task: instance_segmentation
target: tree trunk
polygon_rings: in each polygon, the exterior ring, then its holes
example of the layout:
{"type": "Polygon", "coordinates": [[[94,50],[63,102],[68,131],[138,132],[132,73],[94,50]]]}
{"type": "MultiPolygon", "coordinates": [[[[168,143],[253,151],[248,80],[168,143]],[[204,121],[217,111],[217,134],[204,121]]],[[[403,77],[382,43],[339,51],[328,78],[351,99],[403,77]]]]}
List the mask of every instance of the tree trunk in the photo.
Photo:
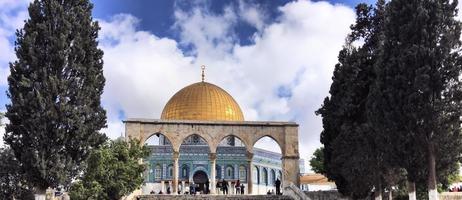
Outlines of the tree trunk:
{"type": "Polygon", "coordinates": [[[434,147],[433,143],[429,142],[431,143],[428,146],[429,150],[428,155],[429,166],[428,183],[427,182],[429,200],[438,200],[438,193],[436,187],[436,164],[434,152],[434,147]]]}
{"type": "Polygon", "coordinates": [[[37,189],[39,188],[35,189],[34,198],[34,200],[46,200],[46,189],[37,189]]]}
{"type": "Polygon", "coordinates": [[[388,200],[392,200],[392,187],[389,187],[388,198],[388,200]]]}
{"type": "Polygon", "coordinates": [[[408,180],[407,183],[408,192],[409,200],[416,200],[416,193],[415,182],[411,181],[408,180]]]}
{"type": "Polygon", "coordinates": [[[377,183],[375,187],[374,198],[376,200],[382,200],[382,187],[380,179],[378,182],[377,180],[377,183]]]}

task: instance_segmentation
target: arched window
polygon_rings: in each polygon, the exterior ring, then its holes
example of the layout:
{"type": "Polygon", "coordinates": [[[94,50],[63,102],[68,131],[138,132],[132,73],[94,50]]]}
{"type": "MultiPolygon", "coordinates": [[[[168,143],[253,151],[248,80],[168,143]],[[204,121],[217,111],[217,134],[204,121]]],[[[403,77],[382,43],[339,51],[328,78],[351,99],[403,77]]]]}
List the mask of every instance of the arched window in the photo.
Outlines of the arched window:
{"type": "Polygon", "coordinates": [[[253,169],[253,177],[254,183],[259,184],[260,184],[260,173],[258,167],[254,166],[253,169]]]}
{"type": "Polygon", "coordinates": [[[216,169],[216,177],[214,178],[219,179],[221,179],[221,166],[217,165],[216,165],[215,169],[216,167],[215,171],[216,169]]]}
{"type": "Polygon", "coordinates": [[[263,168],[262,173],[262,181],[263,185],[268,185],[268,176],[267,169],[265,168],[263,168]]]}
{"type": "Polygon", "coordinates": [[[187,165],[183,165],[182,168],[182,172],[180,173],[182,173],[181,177],[185,179],[189,178],[189,167],[187,165]]]}
{"type": "Polygon", "coordinates": [[[169,165],[167,171],[168,171],[168,175],[166,175],[170,178],[173,177],[173,166],[171,165],[169,165]]]}
{"type": "Polygon", "coordinates": [[[233,179],[234,177],[234,171],[232,166],[227,166],[225,170],[226,173],[225,176],[226,174],[225,178],[228,179],[233,179]]]}
{"type": "Polygon", "coordinates": [[[246,180],[246,170],[245,166],[241,165],[239,168],[239,178],[241,182],[245,182],[246,180]]]}
{"type": "Polygon", "coordinates": [[[155,176],[155,178],[156,180],[161,179],[162,172],[161,167],[160,165],[156,165],[155,168],[154,172],[155,176]]]}
{"type": "Polygon", "coordinates": [[[275,183],[276,177],[275,170],[273,169],[271,169],[270,172],[269,184],[272,185],[276,184],[275,183]]]}

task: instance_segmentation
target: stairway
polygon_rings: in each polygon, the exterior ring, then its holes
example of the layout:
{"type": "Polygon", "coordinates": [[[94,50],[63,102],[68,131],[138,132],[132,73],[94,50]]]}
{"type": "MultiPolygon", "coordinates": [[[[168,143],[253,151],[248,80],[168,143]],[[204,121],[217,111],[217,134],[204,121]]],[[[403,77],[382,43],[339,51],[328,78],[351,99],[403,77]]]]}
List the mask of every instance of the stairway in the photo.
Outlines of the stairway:
{"type": "Polygon", "coordinates": [[[136,198],[139,200],[175,200],[191,199],[213,200],[293,200],[290,196],[282,195],[140,195],[136,198]]]}

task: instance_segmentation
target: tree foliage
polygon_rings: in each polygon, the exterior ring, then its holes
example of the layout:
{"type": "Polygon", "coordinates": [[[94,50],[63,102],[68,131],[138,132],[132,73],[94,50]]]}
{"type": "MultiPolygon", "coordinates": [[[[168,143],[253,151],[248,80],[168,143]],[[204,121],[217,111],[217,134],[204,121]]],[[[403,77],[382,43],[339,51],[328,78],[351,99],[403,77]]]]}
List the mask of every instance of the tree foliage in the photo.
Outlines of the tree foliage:
{"type": "Polygon", "coordinates": [[[340,193],[356,198],[365,198],[373,189],[380,190],[385,186],[383,176],[387,173],[382,150],[383,140],[371,126],[368,116],[367,98],[370,93],[369,89],[374,80],[374,64],[377,58],[380,30],[383,17],[382,12],[385,2],[379,1],[376,8],[361,3],[356,7],[357,19],[355,24],[351,26],[352,32],[347,39],[347,42],[339,54],[339,62],[335,67],[332,84],[330,90],[331,97],[325,99],[323,106],[316,112],[323,116],[323,125],[324,129],[321,135],[321,142],[325,145],[324,154],[324,165],[327,177],[335,181],[340,193]],[[363,45],[357,47],[353,44],[359,41],[364,41],[363,45]]]}
{"type": "Polygon", "coordinates": [[[419,186],[428,182],[429,189],[435,189],[437,180],[443,187],[448,185],[451,178],[457,170],[462,153],[462,137],[460,133],[462,102],[460,40],[461,27],[459,21],[455,20],[457,1],[445,0],[438,1],[428,0],[393,0],[389,2],[379,1],[375,7],[360,4],[356,7],[357,19],[348,38],[345,47],[339,52],[339,62],[335,68],[330,92],[331,96],[325,99],[323,106],[316,112],[323,117],[323,130],[320,141],[325,145],[324,154],[324,166],[328,177],[336,182],[340,192],[356,198],[364,196],[367,190],[376,190],[401,181],[403,175],[419,186]],[[359,46],[353,43],[360,41],[359,46]]]}
{"type": "Polygon", "coordinates": [[[145,164],[140,164],[139,160],[148,156],[149,152],[146,146],[141,146],[138,140],[130,140],[128,143],[120,139],[118,140],[108,142],[99,149],[94,150],[90,155],[87,161],[87,166],[83,175],[80,180],[73,184],[70,191],[70,195],[71,199],[80,200],[94,199],[93,200],[119,199],[123,196],[129,194],[140,187],[144,180],[142,174],[146,168],[145,164]]]}
{"type": "Polygon", "coordinates": [[[26,183],[23,176],[24,173],[19,166],[21,165],[16,159],[11,149],[9,148],[0,148],[0,199],[6,200],[21,199],[25,200],[34,199],[33,193],[29,188],[26,183]]]}
{"type": "Polygon", "coordinates": [[[106,112],[101,106],[100,99],[104,85],[102,51],[97,48],[98,25],[91,17],[92,4],[87,0],[35,0],[28,8],[30,18],[26,20],[24,27],[16,32],[17,39],[15,48],[17,60],[10,64],[10,75],[8,79],[8,93],[11,103],[6,106],[7,110],[6,116],[10,122],[6,127],[5,141],[12,149],[16,157],[25,171],[25,177],[33,186],[42,191],[48,187],[66,186],[81,171],[81,163],[87,158],[89,151],[103,143],[106,139],[105,135],[98,131],[106,125],[106,112]]]}
{"type": "Polygon", "coordinates": [[[324,163],[324,154],[323,156],[324,147],[319,147],[321,148],[316,149],[311,158],[309,162],[312,170],[316,173],[323,174],[325,174],[324,163]]]}
{"type": "Polygon", "coordinates": [[[436,1],[430,0],[394,0],[389,3],[383,30],[383,44],[380,51],[380,58],[376,64],[377,79],[374,88],[376,95],[375,99],[379,112],[375,113],[388,128],[387,133],[391,139],[396,164],[407,170],[409,179],[413,181],[422,181],[427,179],[429,191],[436,189],[437,177],[440,177],[439,181],[443,183],[447,180],[448,175],[456,172],[457,164],[460,160],[462,149],[462,138],[460,132],[460,120],[462,109],[462,94],[460,78],[461,63],[460,48],[460,23],[454,18],[456,14],[457,1],[443,0],[436,1]]]}

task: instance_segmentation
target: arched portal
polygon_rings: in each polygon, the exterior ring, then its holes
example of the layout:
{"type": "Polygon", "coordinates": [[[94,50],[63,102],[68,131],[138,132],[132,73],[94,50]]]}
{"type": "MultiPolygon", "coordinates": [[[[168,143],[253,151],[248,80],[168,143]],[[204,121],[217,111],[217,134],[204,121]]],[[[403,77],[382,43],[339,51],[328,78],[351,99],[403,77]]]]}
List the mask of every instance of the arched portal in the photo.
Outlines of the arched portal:
{"type": "MultiPolygon", "coordinates": [[[[124,121],[126,138],[134,138],[138,139],[144,143],[148,137],[155,133],[160,132],[170,139],[173,150],[172,158],[174,165],[181,169],[182,162],[178,163],[180,147],[185,139],[193,134],[197,135],[204,139],[209,147],[209,154],[207,159],[195,163],[198,165],[205,165],[204,171],[209,173],[209,178],[212,177],[218,177],[217,170],[210,170],[216,168],[216,166],[225,167],[228,165],[218,165],[217,152],[217,148],[222,139],[230,135],[235,136],[240,139],[246,145],[245,160],[247,162],[237,166],[238,168],[234,168],[234,178],[244,179],[244,175],[247,182],[254,183],[258,180],[252,180],[252,174],[254,163],[258,158],[258,145],[253,146],[263,137],[267,136],[275,140],[277,144],[271,147],[273,148],[280,149],[280,156],[281,168],[275,168],[265,165],[256,165],[259,167],[266,167],[268,171],[268,178],[272,178],[271,169],[275,169],[276,178],[279,177],[283,186],[287,186],[291,183],[297,186],[299,185],[299,165],[298,132],[298,124],[291,122],[234,121],[207,121],[185,120],[168,120],[146,119],[128,119],[124,121]]],[[[178,179],[181,179],[181,173],[174,173],[172,185],[178,184],[178,179]]],[[[245,188],[245,194],[255,194],[252,184],[245,188]]],[[[189,166],[190,172],[197,168],[194,166],[189,166]]],[[[163,165],[161,165],[162,174],[164,171],[163,165]]],[[[192,173],[189,177],[192,183],[192,173]]],[[[210,183],[216,179],[211,178],[210,183]]],[[[224,169],[219,173],[225,173],[224,169]]],[[[271,184],[271,179],[267,181],[271,184]]],[[[172,191],[176,190],[173,187],[172,191]]],[[[182,154],[181,156],[187,156],[182,154]]]]}
{"type": "Polygon", "coordinates": [[[193,179],[196,189],[197,192],[205,192],[206,190],[207,187],[208,189],[210,182],[209,184],[207,173],[201,170],[199,170],[195,172],[193,176],[193,179]]]}
{"type": "Polygon", "coordinates": [[[170,140],[161,132],[154,132],[145,140],[144,145],[149,149],[150,153],[143,161],[146,165],[146,170],[144,174],[145,179],[144,183],[142,187],[142,194],[149,194],[152,190],[157,192],[161,191],[165,192],[167,187],[169,187],[168,180],[171,180],[173,175],[173,164],[172,160],[173,150],[170,140]]]}
{"type": "Polygon", "coordinates": [[[264,194],[272,190],[276,190],[272,180],[274,176],[272,173],[276,170],[282,170],[282,152],[279,143],[269,136],[263,136],[256,141],[253,148],[254,155],[253,156],[252,163],[254,167],[253,169],[258,176],[256,178],[254,174],[253,184],[254,194],[264,194]]]}
{"type": "MultiPolygon", "coordinates": [[[[207,142],[204,138],[197,134],[191,134],[182,141],[179,150],[179,165],[191,169],[188,176],[179,176],[179,183],[189,188],[194,182],[196,189],[196,191],[205,193],[209,191],[206,190],[205,183],[210,181],[207,174],[212,174],[213,169],[210,164],[209,160],[210,154],[210,150],[209,146],[207,142]]],[[[184,193],[183,191],[180,192],[184,193]]]]}
{"type": "MultiPolygon", "coordinates": [[[[227,135],[226,137],[222,138],[218,145],[216,149],[216,162],[219,167],[217,171],[217,177],[216,181],[226,180],[229,185],[229,193],[233,194],[237,193],[236,188],[237,184],[244,184],[244,187],[247,187],[247,179],[244,172],[243,177],[239,177],[239,170],[240,166],[246,167],[248,163],[246,154],[247,150],[246,144],[238,137],[233,135],[227,135]]],[[[219,193],[218,189],[216,192],[219,193]]]]}

